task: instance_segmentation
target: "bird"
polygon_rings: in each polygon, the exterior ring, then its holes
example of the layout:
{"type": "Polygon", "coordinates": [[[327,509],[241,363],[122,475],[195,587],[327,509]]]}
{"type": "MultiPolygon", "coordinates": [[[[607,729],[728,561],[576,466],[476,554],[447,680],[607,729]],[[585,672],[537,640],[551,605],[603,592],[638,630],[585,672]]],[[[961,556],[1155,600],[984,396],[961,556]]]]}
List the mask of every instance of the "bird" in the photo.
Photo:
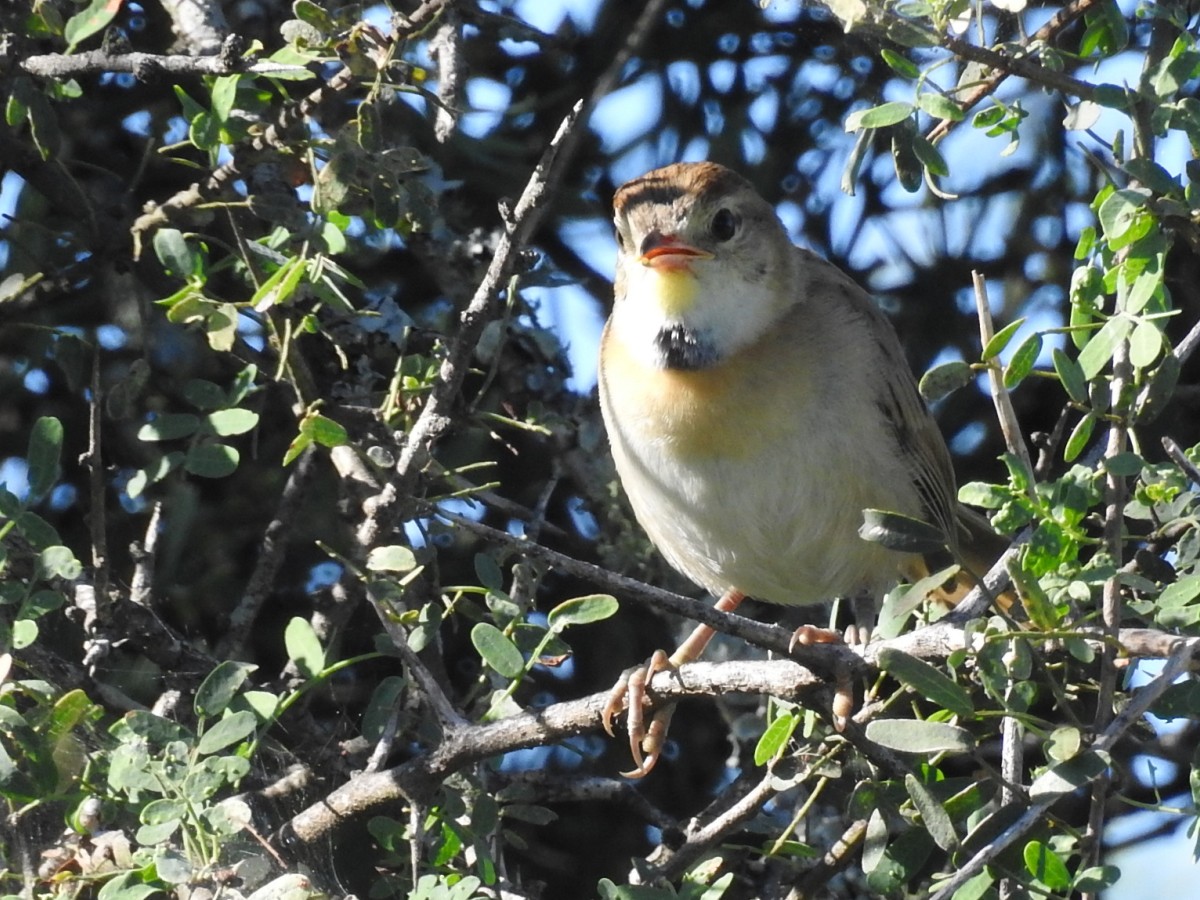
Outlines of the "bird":
{"type": "MultiPolygon", "coordinates": [[[[687,162],[655,169],[620,186],[613,197],[617,250],[613,308],[601,336],[598,372],[599,401],[617,474],[639,524],[670,566],[718,598],[717,608],[731,612],[745,596],[784,605],[814,604],[841,597],[880,596],[906,572],[929,572],[921,560],[859,536],[865,509],[889,510],[931,524],[945,536],[948,551],[986,569],[1007,544],[978,513],[959,505],[950,450],[921,396],[894,328],[869,294],[838,267],[792,242],[771,204],[740,174],[714,162],[687,162]]],[[[672,656],[660,651],[614,686],[601,721],[611,736],[613,718],[626,706],[635,778],[652,770],[665,740],[669,709],[646,729],[642,714],[645,686],[655,671],[696,659],[713,633],[702,625],[672,656]]],[[[815,641],[833,637],[816,629],[815,641]]]]}

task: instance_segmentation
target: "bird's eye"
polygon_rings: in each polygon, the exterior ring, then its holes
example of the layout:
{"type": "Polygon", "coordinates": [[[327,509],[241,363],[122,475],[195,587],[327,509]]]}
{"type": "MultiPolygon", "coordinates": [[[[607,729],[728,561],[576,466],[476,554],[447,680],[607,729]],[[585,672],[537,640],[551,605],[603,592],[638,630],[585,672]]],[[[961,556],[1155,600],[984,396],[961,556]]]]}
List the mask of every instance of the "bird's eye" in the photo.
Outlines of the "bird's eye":
{"type": "Polygon", "coordinates": [[[627,241],[625,235],[618,227],[615,231],[615,236],[619,249],[623,252],[627,250],[627,241]]]}
{"type": "Polygon", "coordinates": [[[727,208],[720,208],[714,216],[710,226],[710,232],[714,239],[720,242],[731,240],[736,234],[739,224],[738,216],[727,208]]]}

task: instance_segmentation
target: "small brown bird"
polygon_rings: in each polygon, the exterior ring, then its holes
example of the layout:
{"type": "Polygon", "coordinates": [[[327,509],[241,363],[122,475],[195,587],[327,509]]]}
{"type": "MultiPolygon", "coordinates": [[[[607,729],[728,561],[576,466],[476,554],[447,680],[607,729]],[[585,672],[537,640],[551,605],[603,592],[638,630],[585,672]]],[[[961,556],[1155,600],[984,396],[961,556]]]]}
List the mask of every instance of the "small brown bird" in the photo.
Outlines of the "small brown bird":
{"type": "MultiPolygon", "coordinates": [[[[683,163],[657,169],[620,187],[614,199],[618,251],[614,309],[603,333],[599,371],[600,400],[616,466],[639,522],[670,565],[721,599],[717,607],[731,611],[746,596],[782,604],[811,604],[843,596],[880,595],[920,559],[863,539],[857,534],[867,507],[893,511],[931,523],[945,532],[950,551],[971,556],[969,545],[976,540],[989,544],[980,556],[994,558],[996,537],[981,517],[959,506],[949,451],[921,398],[894,330],[866,292],[835,266],[792,244],[772,207],[739,174],[713,163],[683,163]]],[[[640,776],[653,768],[665,735],[665,715],[644,730],[641,711],[645,682],[655,670],[695,659],[713,633],[702,626],[670,659],[660,652],[630,685],[617,684],[603,719],[611,735],[611,719],[628,701],[631,747],[640,776]]]]}

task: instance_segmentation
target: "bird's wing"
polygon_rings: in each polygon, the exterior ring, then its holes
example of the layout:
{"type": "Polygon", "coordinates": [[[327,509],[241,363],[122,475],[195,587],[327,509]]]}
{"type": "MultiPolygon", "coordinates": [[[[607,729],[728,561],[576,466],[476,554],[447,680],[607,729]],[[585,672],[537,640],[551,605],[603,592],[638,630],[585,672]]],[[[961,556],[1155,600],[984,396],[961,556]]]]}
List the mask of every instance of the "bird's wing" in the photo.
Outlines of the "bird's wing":
{"type": "Polygon", "coordinates": [[[926,519],[943,531],[952,550],[956,549],[961,534],[957,516],[956,483],[950,454],[936,422],[924,404],[894,328],[867,292],[837,267],[808,251],[797,248],[802,257],[801,264],[810,284],[823,281],[846,307],[842,312],[858,322],[858,340],[869,342],[872,346],[864,348],[878,373],[890,373],[890,377],[872,377],[870,381],[876,392],[875,402],[889,425],[900,455],[909,465],[911,479],[920,497],[926,519]]]}

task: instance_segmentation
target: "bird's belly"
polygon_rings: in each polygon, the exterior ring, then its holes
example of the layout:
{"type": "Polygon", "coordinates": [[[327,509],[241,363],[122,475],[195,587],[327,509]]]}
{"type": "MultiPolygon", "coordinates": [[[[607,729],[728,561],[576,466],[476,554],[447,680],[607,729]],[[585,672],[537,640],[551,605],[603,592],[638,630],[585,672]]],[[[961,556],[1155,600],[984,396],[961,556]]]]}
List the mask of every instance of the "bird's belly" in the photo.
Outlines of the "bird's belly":
{"type": "Polygon", "coordinates": [[[814,603],[865,590],[880,591],[895,580],[899,556],[858,536],[863,510],[869,506],[914,513],[911,486],[903,478],[888,478],[857,448],[848,445],[839,429],[813,428],[765,435],[745,434],[735,453],[698,454],[671,441],[640,441],[638,454],[614,441],[614,453],[622,480],[639,521],[657,547],[674,567],[715,594],[733,588],[757,598],[784,604],[814,603]]]}

